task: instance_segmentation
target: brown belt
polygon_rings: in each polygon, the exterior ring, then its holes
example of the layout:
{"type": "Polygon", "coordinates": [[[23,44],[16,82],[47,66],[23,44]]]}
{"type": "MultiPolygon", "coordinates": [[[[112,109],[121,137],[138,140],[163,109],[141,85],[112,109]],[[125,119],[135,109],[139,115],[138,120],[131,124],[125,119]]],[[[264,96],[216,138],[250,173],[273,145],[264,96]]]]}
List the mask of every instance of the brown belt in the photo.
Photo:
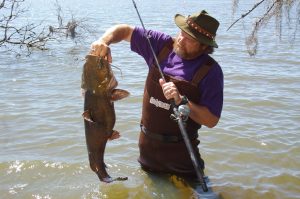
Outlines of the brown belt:
{"type": "MultiPolygon", "coordinates": [[[[159,134],[148,131],[142,124],[141,127],[141,132],[142,132],[148,137],[152,139],[154,139],[163,142],[170,143],[174,143],[183,141],[183,137],[181,135],[177,136],[175,135],[159,134]]],[[[190,141],[198,138],[198,132],[189,134],[190,141]]]]}

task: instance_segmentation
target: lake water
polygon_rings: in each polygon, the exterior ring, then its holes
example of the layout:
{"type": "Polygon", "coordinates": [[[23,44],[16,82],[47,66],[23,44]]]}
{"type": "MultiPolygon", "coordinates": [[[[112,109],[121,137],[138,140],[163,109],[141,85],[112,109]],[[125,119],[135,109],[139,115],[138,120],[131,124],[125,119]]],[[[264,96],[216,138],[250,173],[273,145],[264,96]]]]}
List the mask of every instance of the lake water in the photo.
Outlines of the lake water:
{"type": "MultiPolygon", "coordinates": [[[[101,183],[89,167],[82,117],[83,101],[80,92],[81,76],[83,61],[91,43],[99,37],[110,26],[120,23],[140,25],[138,17],[130,0],[118,1],[66,0],[60,3],[64,11],[65,23],[72,15],[76,18],[83,19],[95,33],[85,35],[83,40],[76,45],[70,39],[49,43],[50,51],[42,52],[36,51],[29,57],[24,56],[16,58],[14,54],[2,48],[0,56],[0,88],[0,198],[43,198],[64,199],[68,198],[151,199],[183,199],[187,198],[254,199],[295,199],[300,197],[300,80],[299,32],[294,42],[290,44],[288,29],[283,26],[285,34],[280,42],[274,29],[275,24],[270,24],[261,34],[258,56],[251,57],[246,53],[245,38],[251,25],[248,19],[239,23],[229,31],[225,31],[232,22],[231,9],[231,1],[168,0],[136,1],[146,27],[165,31],[175,36],[178,30],[173,22],[173,17],[177,12],[185,15],[205,9],[221,22],[217,38],[219,46],[213,56],[222,66],[225,78],[224,107],[221,119],[217,127],[210,129],[203,127],[199,132],[201,143],[199,147],[206,164],[205,172],[208,177],[209,193],[204,193],[194,189],[175,177],[149,175],[143,171],[137,161],[139,153],[137,144],[144,82],[147,70],[142,58],[130,51],[128,43],[112,45],[113,64],[121,68],[122,72],[115,70],[120,88],[128,90],[131,94],[128,98],[115,103],[117,116],[116,127],[122,134],[121,138],[108,143],[106,148],[105,161],[112,176],[129,176],[127,181],[108,184],[101,183]]],[[[37,22],[43,19],[46,24],[55,24],[56,11],[52,0],[27,0],[29,10],[22,20],[37,22]]],[[[248,11],[255,1],[249,1],[240,10],[248,11]]]]}

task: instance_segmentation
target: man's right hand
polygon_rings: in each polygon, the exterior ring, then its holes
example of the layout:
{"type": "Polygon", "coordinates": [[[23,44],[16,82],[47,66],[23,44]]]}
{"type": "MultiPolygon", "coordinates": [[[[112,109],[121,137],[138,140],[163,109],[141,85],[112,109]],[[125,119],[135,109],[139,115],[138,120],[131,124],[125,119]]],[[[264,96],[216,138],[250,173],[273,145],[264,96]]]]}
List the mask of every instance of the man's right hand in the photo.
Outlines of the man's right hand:
{"type": "Polygon", "coordinates": [[[112,58],[110,48],[101,38],[100,39],[92,43],[91,46],[90,54],[95,55],[101,57],[105,59],[110,63],[112,63],[112,58]]]}
{"type": "Polygon", "coordinates": [[[120,24],[112,27],[107,30],[100,39],[92,43],[91,48],[91,52],[89,53],[97,56],[102,57],[108,61],[108,62],[112,63],[111,51],[110,50],[109,45],[113,43],[117,43],[123,40],[130,42],[132,34],[134,28],[126,24],[120,24]]]}

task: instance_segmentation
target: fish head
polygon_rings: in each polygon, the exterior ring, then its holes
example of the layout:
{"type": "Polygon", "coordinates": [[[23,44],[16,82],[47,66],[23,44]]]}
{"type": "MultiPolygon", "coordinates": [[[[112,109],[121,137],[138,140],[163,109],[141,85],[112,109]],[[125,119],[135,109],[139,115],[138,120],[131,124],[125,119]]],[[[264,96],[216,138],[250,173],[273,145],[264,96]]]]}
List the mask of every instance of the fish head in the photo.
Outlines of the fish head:
{"type": "Polygon", "coordinates": [[[117,87],[118,83],[114,75],[109,62],[103,58],[97,56],[91,55],[87,55],[86,57],[86,61],[84,65],[82,79],[82,88],[88,90],[92,91],[94,94],[98,95],[102,95],[110,93],[113,89],[117,87]]]}

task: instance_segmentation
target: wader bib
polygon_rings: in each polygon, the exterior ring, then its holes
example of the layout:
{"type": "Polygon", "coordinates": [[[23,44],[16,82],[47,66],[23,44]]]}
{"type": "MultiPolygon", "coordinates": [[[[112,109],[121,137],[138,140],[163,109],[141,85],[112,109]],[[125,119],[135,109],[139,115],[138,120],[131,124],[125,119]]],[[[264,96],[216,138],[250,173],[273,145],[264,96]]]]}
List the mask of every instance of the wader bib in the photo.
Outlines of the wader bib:
{"type": "MultiPolygon", "coordinates": [[[[141,126],[141,131],[139,141],[140,156],[138,160],[143,169],[158,172],[164,172],[192,177],[196,175],[189,153],[183,139],[177,122],[170,118],[173,111],[169,101],[164,96],[159,81],[161,77],[157,66],[153,65],[150,69],[147,77],[144,92],[141,126]]],[[[179,80],[165,74],[165,80],[174,82],[181,95],[185,95],[192,102],[197,103],[200,99],[200,95],[198,85],[201,80],[208,73],[209,69],[213,66],[214,60],[209,57],[205,64],[198,69],[191,82],[183,80],[179,80]]],[[[201,142],[197,139],[198,135],[198,131],[201,126],[189,118],[186,123],[186,130],[199,163],[204,169],[204,162],[201,158],[197,145],[201,142]]],[[[158,56],[158,61],[161,62],[167,57],[173,48],[173,42],[170,42],[161,50],[158,56]]]]}

